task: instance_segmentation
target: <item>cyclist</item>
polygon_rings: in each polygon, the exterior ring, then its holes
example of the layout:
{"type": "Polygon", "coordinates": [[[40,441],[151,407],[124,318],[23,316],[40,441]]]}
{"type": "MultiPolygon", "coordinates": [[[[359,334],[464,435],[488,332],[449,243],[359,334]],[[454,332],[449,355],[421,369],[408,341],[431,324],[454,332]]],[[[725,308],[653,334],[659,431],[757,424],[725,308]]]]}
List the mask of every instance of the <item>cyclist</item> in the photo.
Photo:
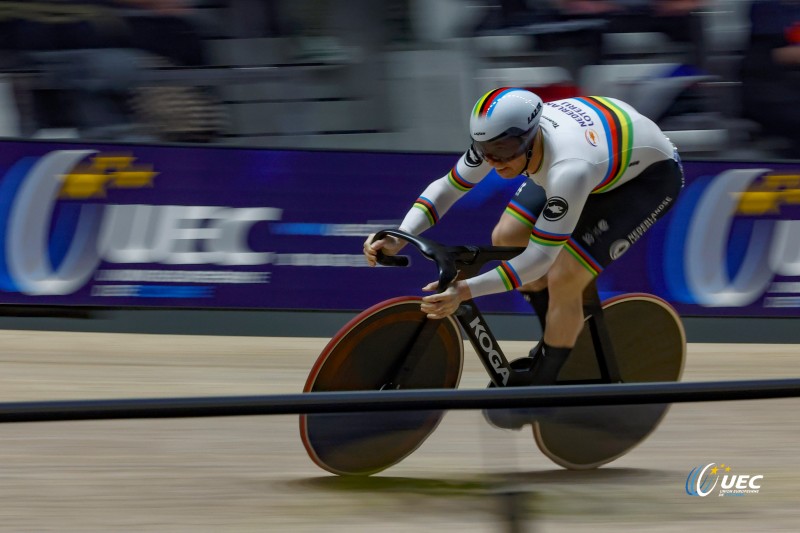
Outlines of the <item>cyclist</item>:
{"type": "MultiPolygon", "coordinates": [[[[477,277],[452,283],[444,292],[423,297],[422,310],[429,318],[438,319],[454,313],[462,301],[494,293],[517,289],[530,301],[542,325],[543,337],[527,357],[511,363],[516,370],[530,370],[531,384],[554,384],[583,326],[583,290],[607,266],[617,259],[672,207],[683,185],[683,173],[677,150],[656,124],[622,101],[605,97],[578,97],[544,103],[535,93],[519,88],[498,88],[487,93],[476,102],[469,121],[472,144],[446,175],[432,182],[421,194],[398,228],[417,235],[435,224],[455,202],[493,170],[503,178],[512,179],[521,174],[527,177],[511,200],[492,232],[492,245],[527,247],[520,255],[477,277]]],[[[367,262],[374,267],[378,249],[388,255],[396,255],[406,242],[391,236],[376,241],[373,233],[363,244],[367,262]]],[[[424,288],[428,291],[436,290],[436,282],[424,288]]]]}

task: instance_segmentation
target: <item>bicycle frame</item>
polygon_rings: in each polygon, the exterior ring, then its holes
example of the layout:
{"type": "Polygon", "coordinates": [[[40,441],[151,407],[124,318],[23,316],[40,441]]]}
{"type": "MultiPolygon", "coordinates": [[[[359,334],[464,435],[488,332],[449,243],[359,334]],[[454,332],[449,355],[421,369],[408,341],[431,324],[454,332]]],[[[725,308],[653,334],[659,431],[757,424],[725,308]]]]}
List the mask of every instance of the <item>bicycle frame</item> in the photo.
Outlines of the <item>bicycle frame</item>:
{"type": "MultiPolygon", "coordinates": [[[[523,357],[509,362],[474,300],[463,301],[454,315],[441,320],[428,319],[419,307],[420,298],[404,296],[380,302],[356,316],[327,344],[311,371],[303,391],[457,388],[463,371],[464,337],[468,338],[494,387],[532,386],[536,380],[530,359],[523,357]]],[[[601,303],[595,283],[591,283],[583,295],[585,322],[556,385],[579,383],[611,383],[620,381],[621,369],[629,382],[674,381],[680,379],[687,346],[679,315],[665,301],[648,294],[626,294],[601,303]]],[[[645,439],[660,424],[669,404],[648,404],[636,406],[585,405],[567,409],[514,413],[484,409],[484,417],[494,427],[512,429],[531,423],[534,440],[541,451],[558,465],[575,470],[595,468],[621,457],[645,439]]],[[[301,439],[312,460],[322,468],[338,475],[370,475],[394,465],[415,451],[436,428],[447,410],[416,410],[412,407],[393,418],[377,413],[301,415],[300,422],[301,439]]],[[[445,290],[459,275],[472,278],[491,261],[509,260],[521,253],[523,248],[446,246],[395,230],[383,230],[375,238],[391,235],[407,240],[439,267],[439,291],[445,290]]],[[[378,252],[378,261],[383,265],[407,266],[408,257],[384,257],[378,252]]]]}
{"type": "Polygon", "coordinates": [[[461,304],[457,312],[456,317],[470,341],[492,382],[497,387],[509,386],[515,371],[511,367],[508,360],[499,345],[483,315],[478,309],[473,300],[470,300],[461,304]]]}
{"type": "MultiPolygon", "coordinates": [[[[486,321],[472,299],[461,304],[456,314],[457,319],[487,372],[494,385],[499,387],[516,385],[514,377],[516,371],[511,367],[486,321]]],[[[560,384],[577,384],[622,382],[612,343],[607,329],[596,285],[592,283],[585,293],[584,313],[588,321],[594,349],[601,376],[600,380],[579,380],[561,381],[560,384]]]]}
{"type": "MultiPolygon", "coordinates": [[[[469,278],[478,274],[482,266],[491,261],[509,260],[523,251],[521,247],[483,247],[465,246],[445,247],[426,239],[397,230],[382,230],[376,234],[376,240],[388,235],[403,239],[414,245],[426,257],[436,262],[439,269],[439,288],[441,292],[458,277],[469,278]]],[[[519,372],[512,368],[487,322],[473,300],[462,302],[456,313],[456,318],[477,354],[492,382],[497,387],[520,385],[514,378],[519,372]]],[[[588,320],[594,349],[601,376],[600,380],[563,381],[558,383],[565,384],[622,382],[612,343],[606,327],[599,295],[594,281],[584,292],[584,313],[588,320]]],[[[405,358],[399,362],[396,373],[384,388],[402,388],[405,376],[410,375],[423,351],[417,348],[428,342],[435,328],[429,325],[436,322],[428,319],[421,327],[405,358]]],[[[385,256],[379,252],[378,260],[381,264],[393,266],[406,266],[409,258],[401,256],[385,256]]]]}

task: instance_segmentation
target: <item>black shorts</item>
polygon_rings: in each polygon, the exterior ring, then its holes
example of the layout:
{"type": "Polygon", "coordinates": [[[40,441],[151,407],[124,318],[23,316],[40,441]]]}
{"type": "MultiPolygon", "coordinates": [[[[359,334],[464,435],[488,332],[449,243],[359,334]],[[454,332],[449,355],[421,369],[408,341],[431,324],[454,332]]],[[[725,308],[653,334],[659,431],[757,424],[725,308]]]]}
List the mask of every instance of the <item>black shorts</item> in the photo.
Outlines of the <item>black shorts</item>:
{"type": "MultiPolygon", "coordinates": [[[[567,250],[592,273],[596,276],[607,266],[627,251],[629,247],[642,237],[647,230],[672,207],[683,185],[683,172],[679,162],[669,159],[651,164],[639,176],[611,191],[590,195],[585,205],[576,227],[566,245],[567,250]]],[[[519,189],[511,202],[516,210],[523,209],[530,216],[530,220],[537,220],[547,201],[545,191],[531,182],[519,189]]]]}

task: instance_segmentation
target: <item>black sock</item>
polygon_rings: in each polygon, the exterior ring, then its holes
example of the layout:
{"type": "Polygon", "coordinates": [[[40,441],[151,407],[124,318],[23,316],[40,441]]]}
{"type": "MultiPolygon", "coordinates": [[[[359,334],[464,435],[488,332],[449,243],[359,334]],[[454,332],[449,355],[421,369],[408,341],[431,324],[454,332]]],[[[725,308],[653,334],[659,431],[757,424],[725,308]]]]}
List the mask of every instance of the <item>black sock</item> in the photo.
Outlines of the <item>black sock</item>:
{"type": "Polygon", "coordinates": [[[528,301],[533,308],[540,322],[543,336],[546,324],[546,316],[549,304],[549,292],[548,287],[539,291],[520,291],[526,301],[528,301]]]}
{"type": "Polygon", "coordinates": [[[566,361],[572,349],[571,347],[552,347],[542,341],[539,346],[539,350],[538,357],[535,358],[533,370],[533,384],[544,385],[550,385],[555,384],[559,373],[566,361]]]}

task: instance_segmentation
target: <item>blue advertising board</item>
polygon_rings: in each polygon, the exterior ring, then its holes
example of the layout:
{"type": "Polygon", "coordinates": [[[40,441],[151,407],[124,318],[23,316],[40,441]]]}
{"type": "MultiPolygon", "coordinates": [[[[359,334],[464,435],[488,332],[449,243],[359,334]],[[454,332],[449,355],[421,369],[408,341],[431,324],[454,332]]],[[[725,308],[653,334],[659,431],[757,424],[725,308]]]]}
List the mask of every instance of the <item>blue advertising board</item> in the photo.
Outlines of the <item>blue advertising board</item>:
{"type": "MultiPolygon", "coordinates": [[[[360,310],[388,297],[421,293],[421,287],[437,277],[433,264],[413,253],[410,268],[368,268],[360,254],[365,235],[385,227],[395,227],[426,184],[450,171],[458,154],[375,153],[6,141],[0,146],[0,304],[196,308],[360,310]]],[[[686,162],[687,185],[673,210],[598,279],[602,293],[649,292],[665,297],[687,315],[796,316],[800,307],[800,239],[796,220],[800,202],[800,165],[686,162]]],[[[492,173],[466,196],[426,236],[450,244],[488,244],[494,224],[523,178],[504,180],[492,173]]],[[[528,306],[516,293],[482,297],[481,308],[489,312],[529,312],[528,306]]]]}

